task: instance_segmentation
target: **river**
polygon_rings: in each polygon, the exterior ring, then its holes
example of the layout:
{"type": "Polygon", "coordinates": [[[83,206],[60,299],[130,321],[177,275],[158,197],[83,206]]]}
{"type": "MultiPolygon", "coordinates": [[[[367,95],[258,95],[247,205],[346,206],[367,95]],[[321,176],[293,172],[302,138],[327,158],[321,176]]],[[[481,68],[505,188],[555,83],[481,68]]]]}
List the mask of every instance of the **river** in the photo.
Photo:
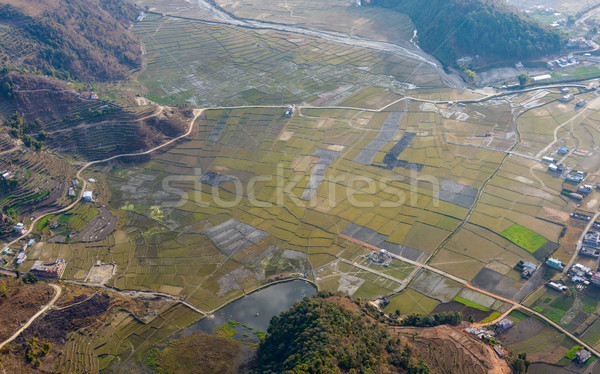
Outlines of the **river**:
{"type": "Polygon", "coordinates": [[[407,42],[405,47],[394,43],[369,39],[336,32],[310,29],[298,26],[250,19],[239,18],[227,12],[215,4],[213,0],[187,0],[201,9],[210,13],[216,22],[255,29],[267,29],[300,34],[322,39],[338,43],[366,48],[389,53],[411,59],[420,63],[428,65],[439,74],[444,82],[450,87],[464,88],[464,82],[456,77],[448,76],[436,59],[422,51],[416,44],[407,42]]]}

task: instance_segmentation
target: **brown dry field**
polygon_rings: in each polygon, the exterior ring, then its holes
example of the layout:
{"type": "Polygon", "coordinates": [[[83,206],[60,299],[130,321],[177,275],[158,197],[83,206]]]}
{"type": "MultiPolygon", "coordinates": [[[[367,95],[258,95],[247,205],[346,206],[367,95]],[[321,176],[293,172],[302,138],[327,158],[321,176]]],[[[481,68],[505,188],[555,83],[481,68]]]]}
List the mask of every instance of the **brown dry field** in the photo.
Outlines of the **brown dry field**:
{"type": "Polygon", "coordinates": [[[461,363],[457,371],[463,374],[480,373],[499,374],[512,372],[505,360],[499,359],[490,346],[474,338],[457,328],[445,325],[428,328],[406,327],[394,327],[389,329],[394,333],[398,334],[418,350],[422,358],[434,372],[456,372],[455,362],[461,363]],[[444,354],[430,355],[430,343],[436,351],[444,354]]]}
{"type": "Polygon", "coordinates": [[[40,310],[40,305],[45,305],[52,299],[55,294],[54,289],[45,283],[25,284],[19,279],[8,277],[2,277],[0,280],[0,341],[7,339],[22,325],[40,310]]]}

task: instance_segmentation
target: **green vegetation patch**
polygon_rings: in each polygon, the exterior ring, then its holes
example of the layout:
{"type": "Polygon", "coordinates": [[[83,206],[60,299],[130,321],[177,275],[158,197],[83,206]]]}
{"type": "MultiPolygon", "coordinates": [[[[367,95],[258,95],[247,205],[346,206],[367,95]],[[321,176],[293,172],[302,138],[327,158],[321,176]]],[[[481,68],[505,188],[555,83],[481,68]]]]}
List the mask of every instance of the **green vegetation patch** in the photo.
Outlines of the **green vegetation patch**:
{"type": "Polygon", "coordinates": [[[52,219],[53,215],[47,215],[40,220],[37,225],[37,229],[39,230],[43,229],[46,225],[48,221],[48,220],[52,219]]]}
{"type": "Polygon", "coordinates": [[[575,345],[565,354],[565,358],[569,359],[570,360],[574,359],[576,355],[583,347],[579,346],[580,345],[575,345]]]}
{"type": "Polygon", "coordinates": [[[582,308],[585,312],[592,314],[595,312],[596,308],[597,308],[598,300],[589,296],[585,295],[583,298],[584,304],[582,308]]]}
{"type": "Polygon", "coordinates": [[[482,325],[483,324],[494,321],[495,320],[502,315],[501,314],[500,312],[493,312],[493,313],[488,316],[488,317],[481,321],[482,325]]]}
{"type": "Polygon", "coordinates": [[[559,322],[566,313],[567,312],[559,309],[553,309],[555,310],[550,310],[545,313],[544,315],[549,318],[553,321],[557,323],[559,322]]]}
{"type": "Polygon", "coordinates": [[[574,297],[565,295],[562,295],[550,303],[550,307],[551,306],[555,308],[566,312],[570,309],[573,304],[574,300],[574,297]]]}
{"type": "Polygon", "coordinates": [[[484,311],[488,311],[491,310],[481,305],[466,299],[459,296],[456,296],[453,300],[463,304],[468,307],[471,307],[480,310],[484,311]]]}
{"type": "Polygon", "coordinates": [[[532,253],[548,242],[548,240],[542,236],[524,227],[517,224],[513,224],[512,226],[502,232],[501,235],[512,242],[529,252],[532,253]]]}
{"type": "Polygon", "coordinates": [[[530,318],[530,316],[522,312],[517,310],[513,310],[509,315],[508,317],[512,320],[513,320],[515,324],[519,323],[529,318],[530,318]]]}

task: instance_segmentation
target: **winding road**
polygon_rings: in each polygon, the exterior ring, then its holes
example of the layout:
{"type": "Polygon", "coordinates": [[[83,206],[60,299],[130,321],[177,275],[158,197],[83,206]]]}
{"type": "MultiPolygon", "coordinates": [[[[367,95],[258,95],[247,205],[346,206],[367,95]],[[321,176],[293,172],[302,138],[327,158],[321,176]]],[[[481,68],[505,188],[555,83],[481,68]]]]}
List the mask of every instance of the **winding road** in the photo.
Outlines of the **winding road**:
{"type": "MultiPolygon", "coordinates": [[[[257,106],[247,106],[215,107],[194,109],[194,115],[189,124],[186,132],[166,142],[145,151],[121,154],[99,160],[87,162],[76,172],[76,178],[81,180],[83,186],[77,199],[67,206],[56,211],[45,214],[31,221],[25,233],[6,245],[11,246],[31,234],[37,223],[44,217],[50,214],[56,215],[72,209],[78,203],[87,187],[87,180],[82,177],[82,173],[91,166],[121,158],[147,155],[166,147],[188,136],[192,133],[195,121],[205,110],[225,110],[251,108],[284,108],[280,106],[271,106],[267,105],[257,106]]],[[[467,287],[522,309],[534,314],[547,322],[595,354],[600,358],[600,353],[574,336],[566,330],[538,312],[516,302],[491,293],[473,286],[467,281],[426,264],[421,263],[389,253],[394,257],[419,268],[423,268],[460,283],[467,287]]],[[[394,105],[405,100],[412,100],[439,104],[448,102],[405,97],[378,109],[369,109],[353,107],[322,107],[300,106],[299,110],[312,108],[321,109],[354,110],[372,112],[382,112],[394,105]]],[[[185,300],[165,294],[153,292],[148,292],[148,294],[165,297],[184,304],[193,310],[201,314],[206,315],[210,313],[201,310],[185,300]]],[[[482,102],[502,96],[532,91],[536,89],[531,88],[507,93],[494,94],[478,99],[468,102],[482,102]]],[[[340,237],[357,243],[373,250],[381,249],[341,234],[340,237]]],[[[3,344],[9,343],[24,330],[26,326],[13,337],[3,344]]],[[[35,315],[27,326],[48,308],[35,315]]],[[[72,282],[87,286],[98,286],[73,281],[72,282]]],[[[157,115],[161,113],[163,109],[159,109],[152,114],[157,115]]],[[[59,286],[53,285],[59,294],[60,290],[59,286]]],[[[133,297],[137,296],[129,291],[122,291],[129,293],[133,297]]],[[[407,282],[399,282],[406,286],[407,282]]],[[[506,152],[508,157],[512,152],[506,152]]],[[[581,85],[575,85],[579,87],[586,87],[581,85]]],[[[563,87],[562,84],[555,87],[563,87]]],[[[372,272],[372,268],[367,270],[372,272]]]]}
{"type": "MultiPolygon", "coordinates": [[[[255,29],[264,29],[295,33],[343,44],[372,49],[412,59],[428,66],[435,70],[449,87],[456,87],[458,83],[445,73],[437,61],[417,48],[412,46],[404,47],[397,44],[367,39],[334,32],[311,30],[296,26],[236,18],[206,0],[194,0],[197,5],[209,11],[220,23],[255,29]]],[[[159,145],[145,151],[121,154],[86,163],[76,172],[76,178],[82,181],[79,196],[68,206],[40,216],[28,223],[28,228],[25,233],[6,245],[11,246],[31,234],[39,221],[49,214],[56,215],[70,210],[78,203],[87,187],[87,181],[81,174],[92,166],[121,158],[148,155],[189,136],[193,131],[196,120],[207,110],[257,108],[283,108],[279,106],[247,105],[249,106],[215,107],[194,109],[194,115],[189,124],[186,132],[159,145]]],[[[510,310],[521,309],[537,316],[599,357],[600,353],[545,316],[528,307],[514,301],[473,286],[468,281],[427,264],[415,261],[390,253],[390,255],[419,269],[424,269],[460,283],[466,287],[511,305],[510,310]]],[[[382,112],[388,110],[398,103],[408,100],[437,104],[446,104],[450,101],[430,100],[412,97],[404,97],[377,109],[372,109],[353,107],[322,107],[300,106],[298,114],[303,109],[312,109],[353,110],[364,112],[382,112]]],[[[457,101],[467,103],[479,103],[505,96],[545,89],[568,87],[586,88],[579,84],[562,85],[558,84],[519,90],[501,92],[487,95],[477,99],[457,101]]],[[[57,284],[50,284],[56,291],[54,298],[8,339],[0,344],[0,348],[17,338],[20,334],[53,305],[60,296],[62,290],[57,284]]],[[[168,294],[153,292],[115,290],[132,297],[150,295],[164,297],[182,303],[198,313],[205,315],[210,314],[184,300],[168,294]]],[[[559,129],[583,114],[586,108],[555,129],[554,141],[536,155],[536,159],[556,143],[559,129]]],[[[339,260],[395,281],[406,287],[410,281],[402,281],[343,259],[339,260]]],[[[341,234],[340,237],[374,250],[381,249],[341,234]]],[[[87,284],[83,282],[68,281],[85,286],[114,289],[103,285],[87,284]]],[[[159,115],[164,108],[159,106],[155,112],[141,119],[159,115]]],[[[512,152],[511,149],[507,154],[497,170],[500,170],[504,162],[512,152]]],[[[473,210],[471,210],[459,228],[467,222],[473,210]]],[[[600,103],[600,98],[593,100],[594,106],[600,103]]],[[[11,152],[19,148],[15,147],[0,154],[11,152]]]]}

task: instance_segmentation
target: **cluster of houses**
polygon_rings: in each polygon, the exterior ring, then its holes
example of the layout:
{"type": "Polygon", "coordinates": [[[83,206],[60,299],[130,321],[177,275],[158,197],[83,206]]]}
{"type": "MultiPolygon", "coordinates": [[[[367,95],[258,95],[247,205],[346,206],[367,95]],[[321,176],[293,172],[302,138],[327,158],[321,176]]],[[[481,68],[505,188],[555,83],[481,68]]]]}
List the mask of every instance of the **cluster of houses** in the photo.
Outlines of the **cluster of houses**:
{"type": "MultiPolygon", "coordinates": [[[[600,258],[600,232],[589,231],[585,233],[582,241],[582,245],[579,251],[580,255],[595,258],[600,258]]],[[[600,228],[600,222],[594,222],[592,227],[596,228],[600,228]]]]}
{"type": "MultiPolygon", "coordinates": [[[[566,275],[571,278],[571,281],[579,285],[581,289],[585,286],[592,284],[600,287],[600,271],[595,271],[589,267],[579,263],[572,265],[566,275]]],[[[547,259],[546,264],[550,267],[555,269],[561,272],[566,266],[559,260],[551,257],[547,259]]],[[[563,292],[567,290],[567,286],[563,284],[551,281],[545,284],[550,288],[554,289],[560,292],[563,292]]]]}
{"type": "Polygon", "coordinates": [[[590,49],[594,48],[593,42],[582,37],[577,37],[579,38],[573,38],[568,40],[567,44],[567,48],[578,49],[590,49]]]}
{"type": "Polygon", "coordinates": [[[585,178],[585,173],[582,171],[572,170],[565,178],[566,181],[574,184],[578,184],[583,182],[585,178]]]}
{"type": "Polygon", "coordinates": [[[581,283],[585,285],[589,285],[591,279],[594,273],[591,268],[581,264],[577,263],[571,267],[567,273],[567,276],[571,277],[571,280],[575,283],[581,283]]]}
{"type": "MultiPolygon", "coordinates": [[[[571,101],[576,97],[572,94],[566,94],[559,99],[559,101],[564,102],[569,102],[571,101]]],[[[575,107],[579,108],[584,106],[588,103],[587,102],[585,99],[581,99],[576,102],[575,107]]]]}
{"type": "Polygon", "coordinates": [[[549,61],[546,63],[546,67],[550,70],[554,70],[556,68],[567,68],[575,66],[579,64],[580,62],[578,59],[570,55],[569,56],[563,57],[560,58],[555,60],[549,61]]]}
{"type": "Polygon", "coordinates": [[[392,260],[392,258],[385,249],[383,249],[379,251],[372,251],[366,255],[364,256],[368,259],[373,263],[386,266],[389,266],[389,264],[392,260]]]}
{"type": "MultiPolygon", "coordinates": [[[[490,329],[484,326],[480,327],[469,327],[465,329],[466,332],[476,337],[481,340],[489,342],[493,338],[497,336],[496,331],[490,329]]],[[[508,318],[504,318],[495,324],[497,330],[501,333],[506,331],[514,326],[514,322],[508,318]]],[[[500,358],[505,359],[506,354],[503,348],[499,345],[494,345],[493,348],[495,352],[500,358]]]]}
{"type": "MultiPolygon", "coordinates": [[[[567,170],[566,166],[558,161],[555,157],[545,156],[541,158],[541,162],[548,165],[548,171],[551,172],[559,173],[561,174],[567,170]]],[[[565,147],[561,146],[557,150],[556,154],[562,156],[569,154],[569,149],[565,147]]]]}
{"type": "MultiPolygon", "coordinates": [[[[18,265],[22,264],[27,258],[27,256],[24,251],[35,243],[35,239],[30,239],[30,240],[22,245],[19,250],[15,258],[15,263],[18,265]]],[[[11,247],[7,247],[3,249],[2,254],[11,254],[11,247]]]]}
{"type": "MultiPolygon", "coordinates": [[[[539,14],[546,16],[553,16],[558,17],[563,14],[550,7],[534,6],[534,7],[527,9],[523,12],[528,15],[539,14]]],[[[568,23],[567,18],[560,18],[549,25],[552,27],[557,28],[562,27],[566,27],[568,23]]]]}

